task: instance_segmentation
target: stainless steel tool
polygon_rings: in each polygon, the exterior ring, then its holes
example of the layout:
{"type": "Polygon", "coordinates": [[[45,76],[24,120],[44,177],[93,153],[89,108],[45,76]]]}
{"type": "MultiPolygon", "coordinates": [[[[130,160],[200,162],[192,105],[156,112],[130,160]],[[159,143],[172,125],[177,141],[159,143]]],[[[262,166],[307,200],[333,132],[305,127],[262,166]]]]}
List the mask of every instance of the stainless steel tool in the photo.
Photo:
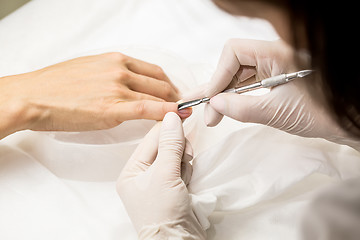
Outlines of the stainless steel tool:
{"type": "MultiPolygon", "coordinates": [[[[308,75],[314,71],[312,70],[303,70],[301,71],[295,72],[293,73],[283,74],[276,76],[264,79],[264,80],[257,82],[244,86],[236,88],[226,89],[228,90],[223,91],[223,93],[238,93],[238,94],[250,91],[261,88],[268,88],[273,87],[290,82],[291,81],[296,78],[302,78],[308,75]]],[[[198,105],[202,103],[205,103],[210,101],[210,97],[205,97],[203,98],[189,101],[181,103],[178,106],[178,110],[179,110],[191,107],[198,105]]]]}

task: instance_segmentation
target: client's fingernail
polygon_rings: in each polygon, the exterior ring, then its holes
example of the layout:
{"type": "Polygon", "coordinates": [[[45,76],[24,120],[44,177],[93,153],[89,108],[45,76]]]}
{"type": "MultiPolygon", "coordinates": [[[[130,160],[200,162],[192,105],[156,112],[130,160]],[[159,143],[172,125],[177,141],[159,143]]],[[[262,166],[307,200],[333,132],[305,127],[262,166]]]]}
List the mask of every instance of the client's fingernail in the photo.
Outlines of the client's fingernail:
{"type": "Polygon", "coordinates": [[[189,117],[192,113],[192,108],[187,108],[179,110],[178,109],[178,114],[181,118],[185,118],[189,117]]]}

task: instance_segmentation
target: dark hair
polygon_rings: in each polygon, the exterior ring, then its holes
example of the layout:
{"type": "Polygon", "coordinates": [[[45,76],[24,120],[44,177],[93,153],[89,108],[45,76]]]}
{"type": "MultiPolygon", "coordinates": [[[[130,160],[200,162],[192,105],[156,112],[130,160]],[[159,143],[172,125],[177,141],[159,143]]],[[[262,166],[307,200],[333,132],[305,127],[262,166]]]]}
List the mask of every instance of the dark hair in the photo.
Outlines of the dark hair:
{"type": "Polygon", "coordinates": [[[324,89],[325,98],[328,103],[330,110],[334,113],[340,125],[352,135],[360,136],[360,73],[356,70],[360,70],[358,58],[360,54],[357,37],[358,33],[359,14],[356,5],[347,4],[350,2],[305,0],[288,0],[291,18],[294,29],[294,41],[297,46],[296,41],[302,37],[302,33],[306,35],[307,48],[311,55],[311,63],[313,68],[320,72],[322,85],[324,89]]]}

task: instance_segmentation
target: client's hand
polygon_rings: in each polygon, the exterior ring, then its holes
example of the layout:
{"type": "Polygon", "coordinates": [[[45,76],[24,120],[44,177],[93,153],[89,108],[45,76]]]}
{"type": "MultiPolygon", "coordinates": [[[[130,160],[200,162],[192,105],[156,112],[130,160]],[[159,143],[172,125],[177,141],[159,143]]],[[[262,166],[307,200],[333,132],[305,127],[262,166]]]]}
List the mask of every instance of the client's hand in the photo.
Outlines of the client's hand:
{"type": "Polygon", "coordinates": [[[189,144],[185,140],[181,120],[175,113],[167,113],[161,125],[157,124],[146,136],[143,141],[138,147],[124,168],[117,182],[117,190],[138,233],[140,239],[205,239],[205,234],[192,210],[189,194],[185,184],[181,176],[185,175],[187,179],[191,173],[191,166],[188,161],[192,159],[192,150],[189,144]]]}
{"type": "Polygon", "coordinates": [[[321,137],[330,139],[340,131],[338,126],[331,119],[325,108],[312,99],[304,84],[309,84],[314,85],[314,82],[306,82],[307,79],[299,79],[289,83],[275,87],[267,94],[260,96],[253,96],[229,93],[224,93],[214,96],[227,88],[238,86],[244,82],[259,81],[269,77],[300,70],[295,67],[295,51],[282,41],[261,41],[253,40],[231,39],[225,46],[218,64],[218,66],[209,84],[201,92],[195,93],[188,97],[196,98],[205,96],[212,97],[210,103],[205,108],[205,121],[208,126],[215,126],[221,121],[223,114],[240,121],[258,123],[274,127],[283,130],[292,134],[309,137],[321,137]]]}
{"type": "Polygon", "coordinates": [[[150,119],[161,120],[168,111],[176,112],[183,118],[189,117],[191,111],[178,113],[175,101],[179,100],[178,91],[159,66],[144,62],[124,55],[120,53],[107,53],[104,54],[77,58],[47,67],[43,69],[28,73],[0,78],[0,109],[4,118],[10,115],[14,118],[1,119],[1,121],[8,121],[17,122],[17,129],[78,131],[102,129],[114,127],[124,121],[132,119],[150,119]]]}

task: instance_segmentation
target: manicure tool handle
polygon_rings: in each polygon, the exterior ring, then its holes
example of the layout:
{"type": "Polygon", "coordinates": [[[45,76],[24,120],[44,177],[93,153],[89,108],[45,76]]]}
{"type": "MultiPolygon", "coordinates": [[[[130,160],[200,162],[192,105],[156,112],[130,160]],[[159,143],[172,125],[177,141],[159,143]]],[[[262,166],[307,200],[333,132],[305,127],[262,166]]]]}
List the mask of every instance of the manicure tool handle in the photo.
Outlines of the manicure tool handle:
{"type": "Polygon", "coordinates": [[[228,89],[222,92],[225,93],[242,93],[253,90],[258,89],[262,87],[261,82],[257,82],[255,83],[241,87],[228,89]]]}
{"type": "MultiPolygon", "coordinates": [[[[250,84],[251,85],[244,86],[237,88],[233,88],[223,91],[223,93],[242,93],[253,90],[261,88],[265,88],[274,87],[283,84],[287,83],[296,78],[301,78],[306,76],[313,72],[313,70],[303,70],[301,71],[292,73],[284,74],[279,75],[264,79],[264,80],[250,84]]],[[[194,100],[182,103],[178,105],[178,110],[184,109],[190,107],[198,105],[202,103],[210,102],[210,98],[206,97],[205,98],[199,99],[194,100]]]]}
{"type": "Polygon", "coordinates": [[[282,74],[280,75],[268,78],[265,79],[261,81],[261,86],[265,88],[273,87],[289,82],[290,78],[288,78],[287,74],[282,74]]]}
{"type": "Polygon", "coordinates": [[[290,78],[286,75],[288,74],[282,74],[280,75],[268,78],[265,79],[259,82],[256,82],[252,84],[236,88],[235,88],[228,89],[222,92],[226,93],[242,93],[253,90],[261,88],[266,88],[273,87],[289,82],[290,78]]]}

